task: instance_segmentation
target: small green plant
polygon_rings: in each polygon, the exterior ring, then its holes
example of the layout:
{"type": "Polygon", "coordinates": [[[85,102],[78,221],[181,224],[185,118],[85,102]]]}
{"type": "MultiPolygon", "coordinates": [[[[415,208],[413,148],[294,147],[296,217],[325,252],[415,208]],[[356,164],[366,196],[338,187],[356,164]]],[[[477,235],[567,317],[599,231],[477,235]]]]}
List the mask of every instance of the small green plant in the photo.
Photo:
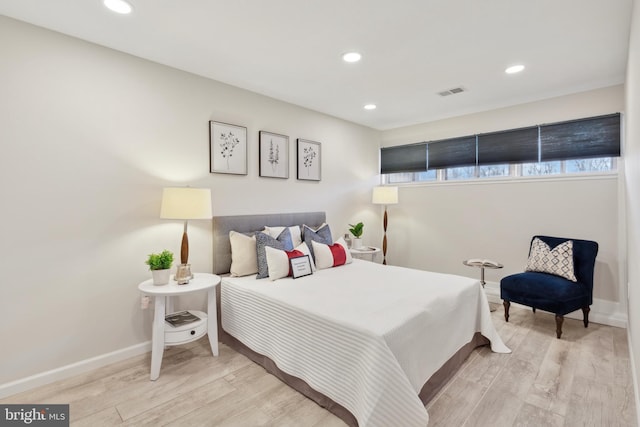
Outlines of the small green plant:
{"type": "Polygon", "coordinates": [[[360,222],[356,224],[349,224],[350,227],[349,230],[353,235],[355,238],[359,238],[362,237],[364,224],[360,222]]]}
{"type": "Polygon", "coordinates": [[[145,263],[150,266],[150,270],[160,270],[167,269],[171,268],[173,261],[173,253],[167,250],[163,250],[160,254],[150,254],[148,259],[145,263]]]}

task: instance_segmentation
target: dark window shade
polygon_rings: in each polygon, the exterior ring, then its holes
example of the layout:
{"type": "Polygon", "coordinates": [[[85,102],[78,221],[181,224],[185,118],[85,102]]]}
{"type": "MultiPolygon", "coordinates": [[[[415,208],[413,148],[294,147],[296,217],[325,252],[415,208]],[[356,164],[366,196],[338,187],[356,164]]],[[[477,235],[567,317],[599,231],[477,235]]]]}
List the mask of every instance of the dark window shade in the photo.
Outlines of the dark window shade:
{"type": "Polygon", "coordinates": [[[470,136],[455,138],[434,142],[428,143],[428,169],[437,169],[453,167],[468,166],[475,166],[476,162],[476,136],[470,136]]]}
{"type": "Polygon", "coordinates": [[[426,143],[415,144],[381,148],[381,168],[380,173],[383,174],[407,172],[418,172],[427,170],[427,154],[426,143]]]}
{"type": "Polygon", "coordinates": [[[538,161],[538,126],[522,128],[478,135],[478,165],[533,162],[538,161]]]}
{"type": "Polygon", "coordinates": [[[620,113],[564,122],[540,126],[541,146],[541,161],[602,157],[620,157],[620,113]]]}

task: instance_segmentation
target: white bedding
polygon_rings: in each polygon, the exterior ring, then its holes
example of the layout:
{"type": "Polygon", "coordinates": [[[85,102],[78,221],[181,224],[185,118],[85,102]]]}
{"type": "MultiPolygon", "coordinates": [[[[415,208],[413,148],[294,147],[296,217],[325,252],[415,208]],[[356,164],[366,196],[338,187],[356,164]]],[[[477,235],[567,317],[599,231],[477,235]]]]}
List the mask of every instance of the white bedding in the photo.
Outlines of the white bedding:
{"type": "Polygon", "coordinates": [[[440,367],[479,331],[490,340],[492,351],[510,352],[498,335],[491,321],[487,299],[478,281],[464,277],[382,265],[356,259],[352,264],[324,270],[299,279],[256,280],[255,276],[223,278],[221,292],[222,325],[225,330],[254,351],[272,359],[282,371],[304,380],[312,387],[348,409],[356,418],[360,426],[426,426],[428,421],[428,414],[418,395],[423,385],[440,367]]]}

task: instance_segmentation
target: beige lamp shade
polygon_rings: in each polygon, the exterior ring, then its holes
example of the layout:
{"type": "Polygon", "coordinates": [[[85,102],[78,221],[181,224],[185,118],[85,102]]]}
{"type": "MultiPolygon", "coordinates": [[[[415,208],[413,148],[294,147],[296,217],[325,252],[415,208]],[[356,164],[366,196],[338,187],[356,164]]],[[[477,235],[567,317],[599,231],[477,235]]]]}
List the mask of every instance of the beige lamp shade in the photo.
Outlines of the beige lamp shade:
{"type": "Polygon", "coordinates": [[[199,188],[181,187],[179,188],[164,188],[163,191],[160,217],[164,219],[180,219],[184,220],[195,219],[208,219],[212,218],[211,190],[207,188],[199,188]]]}
{"type": "Polygon", "coordinates": [[[389,205],[398,203],[398,187],[382,186],[378,186],[373,188],[372,203],[375,204],[389,205]]]}

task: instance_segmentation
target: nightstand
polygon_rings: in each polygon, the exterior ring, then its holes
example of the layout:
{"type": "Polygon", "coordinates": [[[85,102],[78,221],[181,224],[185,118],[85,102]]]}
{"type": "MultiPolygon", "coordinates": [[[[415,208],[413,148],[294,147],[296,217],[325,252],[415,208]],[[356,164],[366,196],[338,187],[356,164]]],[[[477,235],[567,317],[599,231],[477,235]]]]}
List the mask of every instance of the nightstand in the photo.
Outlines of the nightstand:
{"type": "MultiPolygon", "coordinates": [[[[480,268],[480,283],[484,291],[486,282],[485,281],[485,268],[494,269],[499,269],[503,268],[503,265],[497,262],[488,260],[474,259],[467,260],[463,260],[463,264],[467,266],[480,268]]],[[[489,302],[490,311],[493,312],[497,310],[496,305],[489,302]]]]}
{"type": "Polygon", "coordinates": [[[155,286],[150,278],[137,286],[142,293],[155,297],[152,342],[152,352],[150,380],[156,380],[159,376],[165,346],[184,344],[199,339],[207,333],[213,356],[218,356],[216,289],[221,279],[217,275],[205,273],[195,273],[194,278],[184,285],[178,285],[176,281],[172,280],[166,285],[155,286]],[[166,315],[173,313],[173,304],[172,297],[201,291],[207,291],[207,313],[193,310],[187,310],[201,319],[181,326],[175,327],[165,321],[166,315]]]}
{"type": "Polygon", "coordinates": [[[381,248],[367,246],[363,246],[357,249],[353,248],[350,249],[350,252],[353,257],[359,259],[363,259],[372,261],[375,261],[376,255],[381,252],[381,248]]]}

